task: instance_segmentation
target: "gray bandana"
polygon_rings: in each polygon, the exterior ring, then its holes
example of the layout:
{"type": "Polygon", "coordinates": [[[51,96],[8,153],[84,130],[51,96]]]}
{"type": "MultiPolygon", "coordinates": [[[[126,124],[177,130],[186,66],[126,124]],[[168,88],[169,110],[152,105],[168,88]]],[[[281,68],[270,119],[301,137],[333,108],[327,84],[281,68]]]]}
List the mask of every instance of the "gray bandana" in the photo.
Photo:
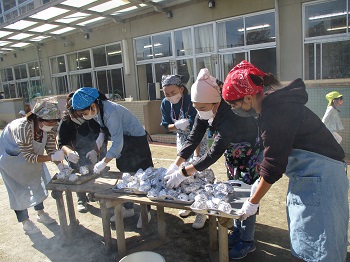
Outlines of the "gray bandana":
{"type": "Polygon", "coordinates": [[[175,85],[181,87],[182,85],[181,76],[177,75],[163,75],[162,78],[162,87],[164,86],[175,85]]]}

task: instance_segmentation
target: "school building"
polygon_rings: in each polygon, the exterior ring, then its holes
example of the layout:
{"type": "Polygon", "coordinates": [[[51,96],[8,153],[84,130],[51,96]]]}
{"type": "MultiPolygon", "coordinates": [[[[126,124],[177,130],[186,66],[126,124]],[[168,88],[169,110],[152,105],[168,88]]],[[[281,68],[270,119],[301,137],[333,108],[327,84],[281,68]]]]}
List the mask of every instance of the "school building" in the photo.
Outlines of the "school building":
{"type": "MultiPolygon", "coordinates": [[[[350,0],[307,1],[303,0],[108,0],[1,0],[0,5],[0,70],[1,82],[0,89],[8,100],[21,98],[27,103],[37,96],[64,95],[84,86],[97,88],[111,99],[119,102],[132,110],[139,110],[139,118],[158,127],[160,122],[158,111],[161,97],[161,77],[165,74],[179,74],[184,76],[184,81],[189,90],[201,68],[206,67],[216,77],[223,80],[230,69],[244,59],[251,62],[264,71],[273,73],[284,84],[301,77],[306,83],[309,96],[308,105],[321,119],[326,109],[327,103],[325,96],[328,92],[336,90],[344,95],[344,106],[339,109],[345,129],[340,133],[343,138],[342,145],[346,153],[350,154],[350,0]]],[[[6,109],[0,105],[0,118],[6,109]]]]}

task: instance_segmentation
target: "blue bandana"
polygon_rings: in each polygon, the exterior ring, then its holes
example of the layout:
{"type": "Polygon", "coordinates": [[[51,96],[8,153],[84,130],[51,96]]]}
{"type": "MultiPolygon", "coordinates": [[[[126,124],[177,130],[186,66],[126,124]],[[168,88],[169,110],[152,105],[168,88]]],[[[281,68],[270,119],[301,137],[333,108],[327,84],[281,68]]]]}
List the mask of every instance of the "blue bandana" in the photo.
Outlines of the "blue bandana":
{"type": "Polygon", "coordinates": [[[72,98],[72,106],[74,110],[81,110],[86,108],[90,106],[99,96],[98,90],[96,88],[86,87],[82,87],[75,92],[72,98]]]}

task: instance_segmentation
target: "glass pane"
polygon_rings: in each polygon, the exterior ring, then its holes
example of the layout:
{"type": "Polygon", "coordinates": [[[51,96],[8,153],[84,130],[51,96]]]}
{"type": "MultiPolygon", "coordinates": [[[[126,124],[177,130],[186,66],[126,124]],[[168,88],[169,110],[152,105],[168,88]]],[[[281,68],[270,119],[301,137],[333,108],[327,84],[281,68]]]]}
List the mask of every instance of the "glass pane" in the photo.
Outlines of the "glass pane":
{"type": "Polygon", "coordinates": [[[63,77],[55,77],[54,79],[56,86],[57,94],[67,94],[69,92],[68,89],[67,79],[66,76],[61,76],[63,77]]]}
{"type": "Polygon", "coordinates": [[[217,30],[217,36],[219,49],[236,47],[239,46],[243,46],[244,44],[244,27],[243,18],[239,18],[241,19],[237,19],[218,23],[217,30]]]}
{"type": "Polygon", "coordinates": [[[322,79],[333,79],[346,78],[350,78],[350,51],[349,53],[350,47],[350,41],[341,41],[343,42],[326,43],[322,44],[322,79]]]}
{"type": "Polygon", "coordinates": [[[14,66],[15,77],[16,79],[20,79],[21,78],[20,73],[20,66],[14,66]]]}
{"type": "Polygon", "coordinates": [[[4,89],[5,97],[8,98],[16,98],[16,91],[15,84],[7,84],[9,85],[4,85],[4,89]]]}
{"type": "Polygon", "coordinates": [[[153,42],[154,58],[172,56],[172,47],[171,34],[169,33],[165,33],[165,34],[153,36],[153,42]]]}
{"type": "Polygon", "coordinates": [[[314,45],[316,46],[316,53],[315,57],[316,65],[315,64],[316,70],[315,70],[316,72],[316,78],[314,79],[321,79],[321,44],[317,43],[319,44],[314,45]]]}
{"type": "Polygon", "coordinates": [[[166,63],[161,63],[155,64],[155,71],[156,83],[160,83],[160,87],[161,86],[161,82],[163,74],[164,75],[169,75],[171,74],[170,63],[168,62],[164,62],[166,63]]]}
{"type": "Polygon", "coordinates": [[[98,47],[100,48],[96,48],[92,49],[93,53],[94,65],[95,67],[106,66],[107,64],[106,58],[106,54],[105,47],[98,47]]]}
{"type": "Polygon", "coordinates": [[[192,38],[191,29],[187,28],[189,29],[179,30],[181,31],[175,31],[175,46],[176,54],[177,56],[190,55],[193,53],[192,38]]]}
{"type": "Polygon", "coordinates": [[[30,81],[30,86],[28,88],[29,99],[31,99],[38,96],[42,95],[46,95],[46,89],[44,85],[43,87],[40,80],[32,80],[34,81],[30,81]]]}
{"type": "Polygon", "coordinates": [[[250,62],[263,71],[267,73],[271,73],[275,75],[276,75],[277,71],[276,52],[276,48],[270,48],[266,49],[252,50],[250,52],[250,62]],[[266,61],[270,61],[267,64],[266,61]]]}
{"type": "Polygon", "coordinates": [[[87,49],[87,51],[83,51],[78,53],[79,67],[78,69],[84,69],[91,68],[91,64],[90,53],[87,49]]]}
{"type": "Polygon", "coordinates": [[[92,87],[92,80],[91,73],[84,73],[86,74],[72,75],[70,76],[71,84],[71,90],[69,91],[74,91],[82,87],[92,87]]]}
{"type": "Polygon", "coordinates": [[[38,62],[30,62],[32,63],[28,63],[29,77],[35,77],[40,76],[40,73],[39,66],[38,62]]]}
{"type": "Polygon", "coordinates": [[[193,63],[193,59],[185,59],[181,60],[177,60],[177,74],[183,76],[182,79],[183,84],[189,89],[190,89],[191,85],[194,83],[196,78],[194,74],[193,63]]]}
{"type": "Polygon", "coordinates": [[[96,88],[102,93],[106,95],[108,99],[109,97],[110,99],[109,85],[107,75],[107,71],[97,71],[95,73],[97,84],[96,88]]]}
{"type": "Polygon", "coordinates": [[[6,83],[7,79],[6,69],[2,69],[1,72],[1,79],[4,83],[5,81],[6,83]]]}
{"type": "Polygon", "coordinates": [[[78,60],[77,55],[78,57],[77,53],[75,53],[67,55],[67,61],[69,66],[69,70],[71,71],[75,71],[78,70],[78,60]]]}
{"type": "Polygon", "coordinates": [[[112,69],[114,70],[109,70],[108,73],[111,85],[111,88],[113,96],[112,98],[113,100],[124,99],[125,97],[125,93],[123,77],[123,73],[122,69],[112,69]]]}
{"type": "Polygon", "coordinates": [[[198,58],[196,59],[197,71],[195,75],[195,77],[196,79],[198,74],[201,68],[207,68],[208,69],[210,74],[214,76],[215,74],[215,66],[213,62],[212,62],[210,57],[201,57],[203,58],[198,58]]]}
{"type": "Polygon", "coordinates": [[[223,66],[223,79],[220,79],[223,83],[229,71],[236,65],[247,58],[245,58],[245,53],[235,53],[233,54],[226,54],[222,56],[223,66]]]}
{"type": "Polygon", "coordinates": [[[50,58],[50,63],[52,74],[55,74],[59,72],[58,70],[58,66],[57,59],[56,57],[54,58],[50,58]]]}
{"type": "Polygon", "coordinates": [[[4,11],[10,10],[10,9],[15,7],[16,5],[16,0],[7,0],[5,1],[0,1],[3,3],[4,11]]]}
{"type": "Polygon", "coordinates": [[[58,72],[61,73],[66,72],[66,69],[64,56],[61,56],[57,57],[58,68],[58,72]]]}
{"type": "Polygon", "coordinates": [[[29,101],[29,96],[27,88],[28,86],[28,82],[19,82],[21,83],[17,83],[17,89],[18,97],[20,97],[24,98],[25,102],[28,103],[29,101]]]}
{"type": "Polygon", "coordinates": [[[24,65],[20,65],[21,76],[22,80],[24,78],[28,78],[27,69],[26,65],[22,64],[24,65]]]}
{"type": "Polygon", "coordinates": [[[6,70],[7,77],[7,81],[11,81],[14,80],[12,68],[8,68],[4,70],[6,70]]]}
{"type": "Polygon", "coordinates": [[[136,39],[135,41],[136,49],[136,53],[137,61],[139,61],[153,58],[152,52],[151,37],[143,37],[145,38],[136,39]]]}
{"type": "Polygon", "coordinates": [[[210,24],[209,25],[199,26],[200,27],[195,27],[195,33],[194,31],[195,39],[195,53],[200,53],[211,52],[214,50],[214,46],[213,39],[214,38],[213,33],[213,26],[214,25],[210,24]]]}
{"type": "Polygon", "coordinates": [[[137,76],[139,89],[140,97],[141,100],[148,100],[148,83],[153,83],[152,72],[152,66],[151,64],[147,64],[145,65],[138,65],[137,68],[137,76]]]}
{"type": "Polygon", "coordinates": [[[245,18],[246,28],[245,27],[246,35],[246,44],[248,45],[272,42],[276,41],[275,36],[275,12],[271,13],[263,14],[245,18]]]}
{"type": "Polygon", "coordinates": [[[346,1],[342,0],[336,0],[332,1],[305,6],[305,37],[310,37],[326,35],[337,34],[346,32],[346,17],[347,19],[346,10],[346,1]]]}
{"type": "Polygon", "coordinates": [[[305,70],[304,74],[305,76],[305,80],[311,80],[315,79],[315,59],[314,44],[305,44],[304,51],[305,52],[304,59],[304,64],[305,70]]]}
{"type": "Polygon", "coordinates": [[[108,65],[117,64],[121,64],[122,62],[122,56],[121,45],[119,44],[114,45],[106,46],[107,54],[108,65]]]}
{"type": "Polygon", "coordinates": [[[4,94],[5,98],[10,98],[10,92],[9,85],[8,84],[4,84],[3,86],[4,94]]]}

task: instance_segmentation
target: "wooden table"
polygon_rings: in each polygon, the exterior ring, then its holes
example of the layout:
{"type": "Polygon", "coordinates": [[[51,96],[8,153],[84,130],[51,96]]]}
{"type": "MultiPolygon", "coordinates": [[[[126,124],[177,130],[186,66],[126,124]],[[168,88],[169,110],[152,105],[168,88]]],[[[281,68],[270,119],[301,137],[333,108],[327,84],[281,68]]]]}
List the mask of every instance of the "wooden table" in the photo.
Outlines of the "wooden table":
{"type": "Polygon", "coordinates": [[[55,183],[51,181],[48,185],[47,184],[45,189],[52,190],[52,196],[56,201],[60,224],[63,236],[68,239],[72,236],[72,232],[74,232],[74,228],[80,223],[76,218],[74,206],[73,201],[72,192],[78,192],[95,193],[99,191],[103,191],[112,188],[116,183],[118,178],[121,178],[122,174],[121,172],[108,171],[108,172],[103,173],[99,176],[88,181],[82,184],[77,185],[73,184],[67,184],[55,183]],[[70,224],[68,225],[65,206],[63,196],[63,192],[65,192],[66,198],[66,204],[67,206],[70,224]]]}
{"type": "MultiPolygon", "coordinates": [[[[130,253],[137,251],[136,249],[127,251],[126,246],[122,208],[122,204],[126,202],[132,202],[141,204],[141,214],[143,227],[142,230],[147,230],[148,222],[146,205],[154,205],[157,209],[158,233],[158,239],[150,243],[146,243],[147,247],[143,246],[138,247],[140,250],[145,249],[152,249],[169,241],[166,236],[164,208],[165,207],[191,210],[189,205],[162,201],[153,201],[145,196],[116,193],[111,189],[107,189],[107,190],[96,192],[95,197],[100,201],[101,212],[105,242],[108,250],[112,249],[111,242],[111,234],[109,218],[108,208],[115,207],[116,229],[118,253],[119,259],[130,253]]],[[[217,221],[217,217],[209,215],[209,253],[212,261],[229,262],[228,249],[228,229],[224,227],[217,221]]]]}

